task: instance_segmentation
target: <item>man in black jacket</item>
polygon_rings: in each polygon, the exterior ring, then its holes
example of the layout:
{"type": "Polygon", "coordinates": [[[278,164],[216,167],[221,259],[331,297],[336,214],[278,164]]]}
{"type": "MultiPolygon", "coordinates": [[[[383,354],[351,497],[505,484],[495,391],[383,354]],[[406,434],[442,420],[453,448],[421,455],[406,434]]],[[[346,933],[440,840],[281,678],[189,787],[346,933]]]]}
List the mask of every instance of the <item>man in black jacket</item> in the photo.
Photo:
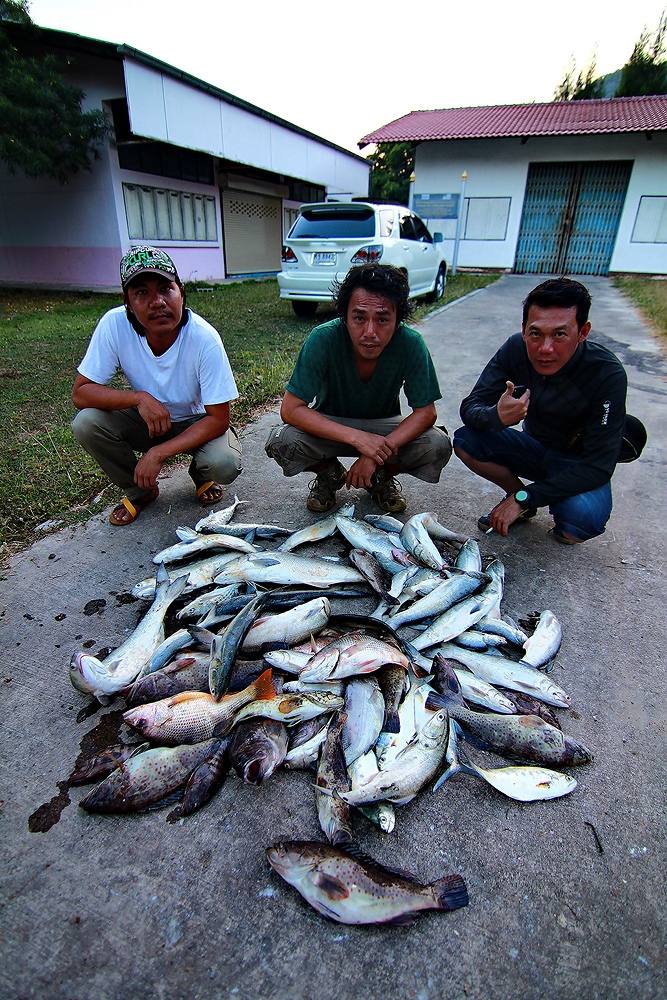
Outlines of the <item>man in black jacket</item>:
{"type": "Polygon", "coordinates": [[[576,544],[603,533],[612,509],[610,480],[619,457],[624,427],[627,380],[625,370],[616,356],[602,346],[588,341],[590,298],[587,288],[575,280],[560,278],[545,281],[531,291],[523,304],[523,331],[509,338],[486,366],[471,393],[462,402],[460,412],[464,425],[454,435],[454,452],[473,472],[503,488],[506,495],[489,514],[479,519],[479,527],[506,535],[513,522],[534,516],[538,508],[547,505],[554,519],[553,537],[566,544],[576,544]],[[523,420],[523,431],[513,428],[523,420]]]}

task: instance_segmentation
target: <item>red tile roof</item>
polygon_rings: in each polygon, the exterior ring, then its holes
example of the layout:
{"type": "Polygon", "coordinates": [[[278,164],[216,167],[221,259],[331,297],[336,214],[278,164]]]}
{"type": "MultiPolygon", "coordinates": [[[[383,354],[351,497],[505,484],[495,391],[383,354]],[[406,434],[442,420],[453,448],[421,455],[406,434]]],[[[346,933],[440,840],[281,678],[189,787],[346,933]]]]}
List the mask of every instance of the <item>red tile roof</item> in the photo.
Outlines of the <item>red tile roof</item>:
{"type": "Polygon", "coordinates": [[[360,147],[373,143],[400,141],[424,141],[497,137],[590,134],[667,130],[667,95],[619,98],[459,108],[412,112],[364,136],[359,143],[360,147]]]}

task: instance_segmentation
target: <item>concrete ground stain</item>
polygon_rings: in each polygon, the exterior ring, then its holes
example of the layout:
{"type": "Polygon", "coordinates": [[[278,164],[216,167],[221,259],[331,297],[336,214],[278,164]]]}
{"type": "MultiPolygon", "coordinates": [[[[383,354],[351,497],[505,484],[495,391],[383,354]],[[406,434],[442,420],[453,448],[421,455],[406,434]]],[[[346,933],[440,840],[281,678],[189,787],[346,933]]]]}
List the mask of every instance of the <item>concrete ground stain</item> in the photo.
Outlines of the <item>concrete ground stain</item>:
{"type": "MultiPolygon", "coordinates": [[[[101,717],[96,726],[82,737],[80,744],[80,753],[75,762],[73,770],[77,769],[87,758],[117,742],[122,723],[123,709],[107,713],[101,717]]],[[[37,808],[28,819],[28,828],[31,833],[46,833],[58,822],[64,809],[70,804],[70,783],[68,779],[57,782],[58,794],[37,808]]],[[[100,707],[95,702],[95,710],[100,707]]]]}

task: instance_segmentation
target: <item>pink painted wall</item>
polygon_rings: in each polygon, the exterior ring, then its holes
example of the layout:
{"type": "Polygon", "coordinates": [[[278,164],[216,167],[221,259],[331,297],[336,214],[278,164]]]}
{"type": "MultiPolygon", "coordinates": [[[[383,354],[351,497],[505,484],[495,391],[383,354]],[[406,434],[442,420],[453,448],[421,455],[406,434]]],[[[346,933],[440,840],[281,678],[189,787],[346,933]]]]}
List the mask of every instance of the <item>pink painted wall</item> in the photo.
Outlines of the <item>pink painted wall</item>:
{"type": "Polygon", "coordinates": [[[0,246],[0,283],[7,285],[20,285],[86,289],[107,289],[119,287],[119,262],[121,254],[120,248],[102,247],[52,247],[0,246]]]}

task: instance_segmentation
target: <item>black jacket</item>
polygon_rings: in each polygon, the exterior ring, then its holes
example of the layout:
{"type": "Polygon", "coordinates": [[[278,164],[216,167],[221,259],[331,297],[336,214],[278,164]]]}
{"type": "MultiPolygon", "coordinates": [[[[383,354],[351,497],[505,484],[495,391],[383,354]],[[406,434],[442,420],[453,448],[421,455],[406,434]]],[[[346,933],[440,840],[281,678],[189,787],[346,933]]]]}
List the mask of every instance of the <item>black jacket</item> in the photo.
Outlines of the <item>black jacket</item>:
{"type": "Polygon", "coordinates": [[[522,335],[518,332],[504,343],[485,368],[472,391],[461,403],[460,413],[465,425],[480,431],[499,431],[504,427],[498,416],[496,405],[509,379],[516,385],[526,385],[531,391],[528,412],[523,424],[524,430],[546,447],[557,451],[573,460],[529,487],[531,501],[537,506],[544,506],[565,498],[595,489],[609,481],[618,459],[624,426],[627,379],[623,366],[615,355],[602,346],[586,340],[580,344],[570,361],[553,376],[542,376],[530,364],[522,335]]]}

